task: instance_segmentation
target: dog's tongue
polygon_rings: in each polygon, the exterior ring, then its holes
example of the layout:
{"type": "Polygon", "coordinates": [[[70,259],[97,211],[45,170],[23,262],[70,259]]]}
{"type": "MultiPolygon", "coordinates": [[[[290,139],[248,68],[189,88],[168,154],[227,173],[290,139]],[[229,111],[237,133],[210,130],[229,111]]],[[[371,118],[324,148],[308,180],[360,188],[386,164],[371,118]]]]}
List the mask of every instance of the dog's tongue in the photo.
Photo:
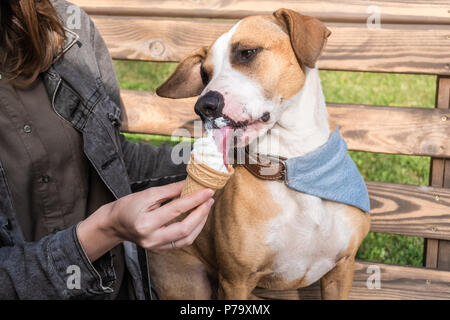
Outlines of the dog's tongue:
{"type": "Polygon", "coordinates": [[[232,136],[233,130],[231,127],[227,126],[219,129],[214,129],[213,131],[214,139],[219,151],[223,154],[224,163],[227,167],[228,163],[228,155],[231,145],[232,136]]]}

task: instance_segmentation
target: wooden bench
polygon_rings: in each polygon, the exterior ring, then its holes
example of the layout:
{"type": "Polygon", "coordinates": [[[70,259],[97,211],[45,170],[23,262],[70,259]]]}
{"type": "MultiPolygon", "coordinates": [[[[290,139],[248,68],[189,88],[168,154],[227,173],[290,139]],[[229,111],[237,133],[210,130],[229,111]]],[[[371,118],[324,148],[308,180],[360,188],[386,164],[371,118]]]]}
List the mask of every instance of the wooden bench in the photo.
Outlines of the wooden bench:
{"type": "MultiPolygon", "coordinates": [[[[351,150],[432,157],[429,187],[373,182],[368,182],[372,208],[372,231],[421,237],[425,238],[424,268],[409,267],[357,261],[351,299],[450,299],[450,267],[450,26],[450,6],[444,6],[442,1],[368,1],[364,0],[320,1],[285,0],[281,1],[259,0],[171,0],[167,1],[145,0],[73,0],[90,14],[104,38],[114,59],[175,62],[196,48],[209,44],[226,31],[240,18],[256,14],[270,14],[281,6],[321,19],[332,31],[326,50],[319,62],[320,69],[378,72],[412,73],[437,75],[436,109],[340,104],[328,104],[329,114],[338,125],[351,150]],[[369,29],[365,23],[370,15],[367,10],[370,5],[378,5],[381,10],[381,29],[369,29]],[[369,266],[377,266],[381,272],[381,289],[369,289],[366,282],[371,273],[369,266]]],[[[178,128],[185,128],[186,134],[193,134],[193,121],[197,119],[193,109],[195,99],[173,100],[160,98],[151,92],[122,91],[126,111],[123,130],[129,132],[170,135],[178,128]]],[[[320,298],[320,291],[317,284],[300,290],[278,291],[256,290],[259,297],[281,299],[297,299],[320,298]]]]}

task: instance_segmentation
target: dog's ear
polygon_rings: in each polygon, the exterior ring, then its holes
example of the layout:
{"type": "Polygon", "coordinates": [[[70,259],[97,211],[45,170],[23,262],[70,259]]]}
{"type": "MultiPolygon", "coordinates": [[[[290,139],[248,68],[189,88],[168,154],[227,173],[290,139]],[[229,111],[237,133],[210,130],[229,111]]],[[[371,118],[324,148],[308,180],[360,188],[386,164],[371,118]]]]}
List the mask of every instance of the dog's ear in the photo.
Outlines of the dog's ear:
{"type": "Polygon", "coordinates": [[[207,48],[205,47],[195,51],[180,62],[174,73],[170,76],[168,80],[159,87],[157,88],[156,92],[160,97],[174,98],[176,99],[193,97],[201,94],[205,86],[201,76],[201,66],[207,54],[207,48]]]}
{"type": "Polygon", "coordinates": [[[311,17],[302,15],[292,10],[286,9],[280,9],[273,13],[274,17],[284,26],[290,37],[292,47],[300,64],[310,68],[314,68],[317,61],[326,45],[327,39],[331,33],[321,21],[311,17]]]}

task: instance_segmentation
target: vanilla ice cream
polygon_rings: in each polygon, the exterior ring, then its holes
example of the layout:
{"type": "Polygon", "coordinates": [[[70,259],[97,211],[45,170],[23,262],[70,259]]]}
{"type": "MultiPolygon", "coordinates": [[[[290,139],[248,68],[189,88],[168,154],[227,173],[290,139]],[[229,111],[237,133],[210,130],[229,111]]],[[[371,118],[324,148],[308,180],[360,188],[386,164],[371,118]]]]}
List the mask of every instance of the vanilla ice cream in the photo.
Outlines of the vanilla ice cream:
{"type": "Polygon", "coordinates": [[[220,172],[228,173],[228,169],[224,163],[223,157],[223,153],[220,152],[210,131],[207,136],[196,140],[193,146],[192,155],[196,161],[200,162],[213,169],[220,172]]]}

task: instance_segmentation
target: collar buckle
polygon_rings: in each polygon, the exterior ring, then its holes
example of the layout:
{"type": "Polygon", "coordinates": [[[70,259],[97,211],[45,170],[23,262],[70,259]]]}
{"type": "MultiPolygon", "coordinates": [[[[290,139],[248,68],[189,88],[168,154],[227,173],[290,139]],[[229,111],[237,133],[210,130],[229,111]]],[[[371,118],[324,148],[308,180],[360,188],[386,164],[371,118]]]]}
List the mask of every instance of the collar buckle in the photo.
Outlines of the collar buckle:
{"type": "Polygon", "coordinates": [[[288,159],[282,158],[280,156],[279,160],[281,165],[282,165],[282,169],[280,170],[280,174],[281,176],[280,180],[287,182],[287,169],[285,161],[288,159]]]}

